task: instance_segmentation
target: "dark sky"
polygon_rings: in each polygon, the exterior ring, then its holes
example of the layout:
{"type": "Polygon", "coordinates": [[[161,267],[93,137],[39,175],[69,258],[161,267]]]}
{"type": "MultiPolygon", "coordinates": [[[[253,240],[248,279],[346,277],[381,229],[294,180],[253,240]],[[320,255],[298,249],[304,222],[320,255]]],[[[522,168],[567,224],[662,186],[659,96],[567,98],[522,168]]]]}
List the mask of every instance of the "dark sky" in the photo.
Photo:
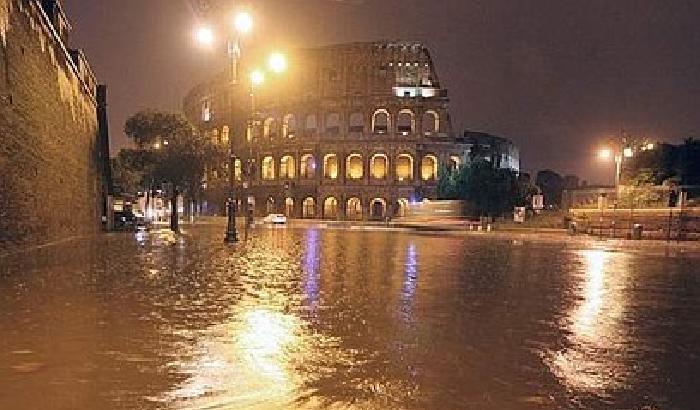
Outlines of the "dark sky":
{"type": "MultiPolygon", "coordinates": [[[[680,141],[685,137],[700,136],[700,0],[261,0],[253,2],[257,20],[256,42],[282,48],[351,41],[401,39],[422,41],[430,47],[444,86],[449,87],[454,127],[485,131],[513,138],[521,148],[524,168],[529,171],[550,168],[567,173],[576,173],[592,182],[611,182],[613,167],[597,162],[593,151],[621,127],[634,134],[651,136],[668,141],[680,141]]],[[[126,145],[122,130],[127,115],[149,106],[179,111],[182,98],[189,88],[218,70],[222,63],[217,57],[194,46],[191,34],[196,21],[188,0],[63,0],[67,12],[74,25],[72,44],[84,48],[100,80],[109,85],[112,150],[126,145]]],[[[234,1],[217,0],[224,5],[234,1]]]]}

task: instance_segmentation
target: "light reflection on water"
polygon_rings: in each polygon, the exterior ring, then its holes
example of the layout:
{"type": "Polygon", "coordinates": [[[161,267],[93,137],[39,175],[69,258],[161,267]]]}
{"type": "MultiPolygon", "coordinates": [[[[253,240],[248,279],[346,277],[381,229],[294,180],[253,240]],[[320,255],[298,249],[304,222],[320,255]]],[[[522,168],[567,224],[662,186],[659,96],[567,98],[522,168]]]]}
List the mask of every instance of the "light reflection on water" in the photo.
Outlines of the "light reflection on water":
{"type": "Polygon", "coordinates": [[[0,409],[69,408],[77,410],[110,409],[495,409],[678,409],[693,408],[698,365],[700,286],[694,270],[698,260],[607,251],[594,242],[576,247],[558,243],[443,237],[397,233],[278,229],[254,231],[249,242],[230,247],[221,244],[221,227],[201,227],[180,237],[164,232],[140,233],[134,237],[111,235],[96,243],[76,243],[72,250],[44,250],[30,260],[17,259],[0,266],[0,329],[6,330],[0,340],[0,409]]]}
{"type": "Polygon", "coordinates": [[[634,371],[629,362],[631,335],[623,322],[628,303],[627,296],[623,291],[628,285],[629,273],[626,264],[628,258],[627,254],[596,249],[576,252],[583,267],[583,283],[579,286],[580,302],[572,308],[566,322],[571,333],[568,337],[568,345],[565,349],[552,353],[548,359],[553,371],[569,389],[582,390],[603,395],[607,392],[626,387],[634,371]]]}

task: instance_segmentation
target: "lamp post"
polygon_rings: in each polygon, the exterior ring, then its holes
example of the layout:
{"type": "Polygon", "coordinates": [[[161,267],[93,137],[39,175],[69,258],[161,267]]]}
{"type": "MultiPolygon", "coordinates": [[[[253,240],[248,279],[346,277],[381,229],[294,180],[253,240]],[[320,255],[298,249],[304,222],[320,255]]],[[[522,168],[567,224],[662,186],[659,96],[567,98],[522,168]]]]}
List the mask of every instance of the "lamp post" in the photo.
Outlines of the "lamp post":
{"type": "MultiPolygon", "coordinates": [[[[228,243],[234,243],[238,241],[236,226],[235,173],[235,157],[234,153],[235,143],[235,137],[238,131],[238,122],[234,110],[233,100],[239,85],[239,67],[241,55],[241,37],[247,34],[252,30],[253,20],[250,14],[246,12],[239,12],[234,16],[233,23],[234,31],[226,30],[230,33],[227,37],[228,79],[228,96],[227,100],[230,125],[228,165],[229,169],[229,196],[227,200],[227,226],[224,241],[228,243]]],[[[197,41],[204,46],[212,46],[216,40],[216,35],[211,28],[205,26],[197,29],[195,33],[197,41]]]]}
{"type": "MultiPolygon", "coordinates": [[[[235,186],[236,182],[235,171],[235,138],[239,131],[238,124],[243,124],[242,131],[242,141],[249,143],[249,164],[252,159],[252,141],[246,141],[248,121],[239,121],[233,102],[234,97],[241,94],[239,75],[239,70],[241,55],[241,38],[252,31],[254,22],[251,15],[244,11],[236,14],[233,19],[233,29],[227,40],[227,54],[229,67],[228,88],[229,94],[227,99],[230,118],[229,154],[228,159],[229,175],[229,197],[227,201],[227,226],[224,241],[228,243],[234,243],[238,241],[236,226],[236,193],[235,186]]],[[[254,89],[264,83],[264,73],[260,71],[253,71],[249,79],[250,83],[251,112],[244,115],[249,118],[253,118],[255,109],[254,104],[254,89]]],[[[273,53],[268,60],[269,69],[277,74],[286,70],[287,64],[286,57],[280,53],[273,53]]],[[[214,31],[207,27],[201,27],[194,33],[197,39],[203,46],[210,46],[216,42],[214,31]]],[[[251,179],[251,172],[248,172],[248,190],[250,187],[251,179]]]]}

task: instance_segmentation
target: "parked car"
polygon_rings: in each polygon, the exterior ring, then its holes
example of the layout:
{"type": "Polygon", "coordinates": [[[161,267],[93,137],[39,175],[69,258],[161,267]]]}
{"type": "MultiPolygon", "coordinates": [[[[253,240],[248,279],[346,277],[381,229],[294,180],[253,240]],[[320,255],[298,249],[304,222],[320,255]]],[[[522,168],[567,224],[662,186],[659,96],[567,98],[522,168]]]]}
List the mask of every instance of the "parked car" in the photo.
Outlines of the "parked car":
{"type": "Polygon", "coordinates": [[[285,215],[281,214],[269,214],[264,218],[263,222],[277,225],[280,224],[285,224],[287,223],[287,219],[285,215]]]}

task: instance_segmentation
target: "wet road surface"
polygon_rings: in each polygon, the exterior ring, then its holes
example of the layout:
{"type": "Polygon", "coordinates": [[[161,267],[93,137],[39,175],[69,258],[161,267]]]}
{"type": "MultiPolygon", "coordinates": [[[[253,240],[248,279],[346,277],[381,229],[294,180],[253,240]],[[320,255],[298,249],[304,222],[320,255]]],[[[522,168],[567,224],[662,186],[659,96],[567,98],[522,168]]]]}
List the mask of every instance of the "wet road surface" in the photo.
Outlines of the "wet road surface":
{"type": "Polygon", "coordinates": [[[700,409],[700,257],[694,256],[667,257],[663,252],[611,251],[595,241],[574,244],[403,233],[307,229],[260,229],[248,241],[229,248],[222,243],[222,227],[204,225],[176,237],[166,232],[106,235],[96,240],[81,240],[0,260],[0,409],[44,410],[153,409],[700,409]]]}

